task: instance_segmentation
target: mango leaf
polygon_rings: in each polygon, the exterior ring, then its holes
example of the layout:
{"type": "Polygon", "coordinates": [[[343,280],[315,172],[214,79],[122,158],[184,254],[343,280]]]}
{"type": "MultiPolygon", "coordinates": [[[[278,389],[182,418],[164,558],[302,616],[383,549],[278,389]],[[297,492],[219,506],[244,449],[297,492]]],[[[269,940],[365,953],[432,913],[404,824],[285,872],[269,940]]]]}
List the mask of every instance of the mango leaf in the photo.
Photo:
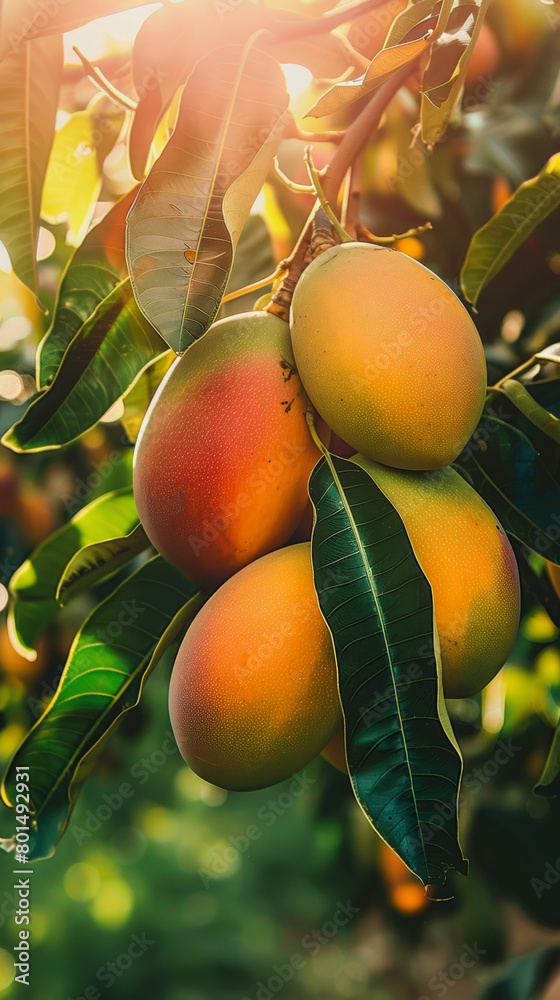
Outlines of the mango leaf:
{"type": "Polygon", "coordinates": [[[231,268],[235,248],[251,207],[269,171],[281,133],[288,100],[282,69],[272,58],[256,50],[235,46],[213,51],[198,62],[184,87],[175,131],[142,186],[127,219],[127,261],[135,297],[141,311],[178,354],[204,333],[217,314],[231,268]]]}
{"type": "Polygon", "coordinates": [[[203,3],[169,4],[153,12],[140,28],[135,39],[132,55],[132,69],[138,100],[130,131],[129,153],[132,172],[139,181],[143,179],[152,141],[158,124],[177,90],[186,80],[197,61],[211,49],[237,42],[244,43],[254,31],[267,24],[271,16],[261,9],[250,5],[231,6],[220,17],[220,10],[204,1],[203,3]]]}
{"type": "Polygon", "coordinates": [[[14,272],[37,296],[38,292],[36,253],[42,188],[54,134],[63,64],[62,40],[58,37],[34,40],[9,53],[0,65],[0,159],[2,166],[0,173],[0,239],[7,249],[14,272]]]}
{"type": "Polygon", "coordinates": [[[450,867],[467,874],[458,838],[458,796],[462,762],[446,711],[441,682],[441,664],[431,588],[418,563],[399,514],[374,482],[375,466],[364,458],[348,461],[326,454],[314,469],[308,487],[316,513],[312,550],[315,584],[321,609],[333,637],[338,664],[339,687],[345,723],[346,753],[354,791],[361,809],[380,835],[424,883],[443,883],[450,867]]]}
{"type": "Polygon", "coordinates": [[[81,244],[89,227],[101,189],[103,162],[117,141],[125,119],[125,110],[102,93],[93,98],[86,110],[74,112],[56,133],[48,164],[42,196],[41,215],[44,220],[52,224],[67,222],[66,243],[76,246],[81,244]]]}
{"type": "Polygon", "coordinates": [[[478,428],[455,464],[495,513],[507,533],[531,550],[555,563],[560,563],[560,480],[557,476],[558,462],[557,445],[532,424],[502,395],[498,395],[487,403],[478,428]]]}
{"type": "MultiPolygon", "coordinates": [[[[508,962],[497,978],[486,987],[478,996],[478,1000],[536,1000],[536,998],[553,997],[554,993],[547,988],[553,977],[560,967],[560,947],[552,946],[547,948],[526,953],[508,962]]],[[[543,883],[549,888],[550,883],[543,883]]]]}
{"type": "Polygon", "coordinates": [[[71,443],[96,424],[116,401],[127,392],[147,365],[166,350],[163,342],[146,321],[130,298],[130,286],[128,279],[111,292],[73,340],[51,385],[31,401],[24,415],[2,438],[2,443],[16,452],[33,452],[56,449],[71,443]]]}
{"type": "Polygon", "coordinates": [[[124,398],[124,412],[121,418],[121,423],[130,442],[135,443],[149,405],[162,380],[176,356],[170,349],[147,366],[136,381],[131,389],[124,398]]]}
{"type": "Polygon", "coordinates": [[[86,546],[129,534],[139,523],[131,488],[108,493],[83,508],[66,524],[42,542],[11,578],[9,587],[11,598],[8,614],[8,628],[11,640],[18,652],[29,660],[36,659],[35,646],[40,635],[59,608],[56,595],[60,582],[64,577],[67,564],[86,546]]]}
{"type": "Polygon", "coordinates": [[[59,582],[56,594],[56,600],[62,607],[79,594],[94,587],[97,583],[111,576],[137,556],[150,548],[151,544],[141,524],[138,524],[126,535],[92,543],[79,550],[68,563],[59,582]]]}
{"type": "Polygon", "coordinates": [[[558,795],[560,791],[560,722],[555,730],[549,753],[540,778],[534,789],[535,794],[545,797],[554,797],[558,795]]]}
{"type": "Polygon", "coordinates": [[[63,274],[57,296],[52,323],[40,345],[37,367],[37,383],[39,388],[44,388],[53,381],[67,349],[84,325],[88,323],[107,297],[114,291],[115,287],[128,277],[125,255],[125,223],[126,215],[138,190],[137,186],[118,202],[113,207],[91,230],[71,258],[63,274]]]}
{"type": "Polygon", "coordinates": [[[408,41],[394,47],[384,48],[374,57],[367,70],[359,78],[339,82],[319,98],[307,113],[306,117],[319,118],[336,112],[357,100],[365,96],[404,66],[414,60],[430,46],[431,42],[429,35],[418,40],[408,41]]]}
{"type": "MultiPolygon", "coordinates": [[[[153,0],[67,0],[47,3],[43,0],[2,0],[0,16],[0,61],[9,53],[20,53],[27,40],[37,39],[42,36],[61,33],[81,26],[99,17],[151,3],[153,0]]],[[[43,83],[48,84],[46,78],[43,83]]]]}
{"type": "Polygon", "coordinates": [[[442,33],[433,46],[430,62],[424,73],[422,82],[421,119],[421,132],[423,141],[429,146],[439,141],[445,132],[455,108],[461,96],[468,64],[479,34],[490,0],[457,0],[442,33]]]}
{"type": "MultiPolygon", "coordinates": [[[[75,637],[56,694],[44,713],[26,736],[9,764],[2,787],[2,798],[9,807],[15,805],[16,767],[29,767],[29,784],[32,809],[29,860],[44,858],[52,854],[67,825],[80,788],[111,733],[126,711],[138,705],[146,679],[167,648],[193,618],[204,600],[193,584],[157,555],[127,578],[108,598],[95,608],[75,637]]],[[[17,849],[16,837],[0,841],[0,846],[9,852],[17,849]]]]}
{"type": "MultiPolygon", "coordinates": [[[[436,3],[432,0],[409,0],[408,7],[394,18],[384,42],[384,47],[392,47],[401,43],[411,33],[415,38],[424,33],[423,27],[418,27],[428,18],[432,16],[436,3]]],[[[374,8],[373,13],[374,18],[376,12],[374,8]]]]}
{"type": "Polygon", "coordinates": [[[461,287],[466,299],[475,305],[483,291],[540,223],[560,205],[560,154],[555,154],[549,160],[541,172],[535,177],[523,183],[501,209],[480,229],[473,235],[461,272],[461,287]]]}

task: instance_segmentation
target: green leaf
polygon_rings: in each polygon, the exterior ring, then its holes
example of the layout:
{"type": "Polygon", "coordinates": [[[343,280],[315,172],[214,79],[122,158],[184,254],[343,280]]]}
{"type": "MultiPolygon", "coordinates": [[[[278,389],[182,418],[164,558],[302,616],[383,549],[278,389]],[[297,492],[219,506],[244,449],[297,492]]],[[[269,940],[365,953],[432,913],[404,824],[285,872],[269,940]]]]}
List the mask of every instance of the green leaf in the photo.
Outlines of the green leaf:
{"type": "Polygon", "coordinates": [[[47,4],[44,0],[2,0],[0,16],[1,33],[0,50],[0,60],[4,58],[8,52],[20,52],[26,40],[68,31],[86,24],[95,19],[110,14],[151,3],[153,0],[65,0],[47,4]]]}
{"type": "Polygon", "coordinates": [[[280,64],[261,52],[235,46],[213,51],[198,62],[184,87],[175,131],[144,182],[127,219],[127,258],[134,294],[141,311],[178,354],[204,333],[217,314],[231,268],[235,249],[252,204],[270,170],[283,127],[283,117],[289,101],[280,64]]]}
{"type": "Polygon", "coordinates": [[[69,562],[58,585],[56,596],[57,601],[62,607],[79,594],[94,587],[97,583],[111,576],[137,556],[152,546],[141,524],[138,524],[132,531],[125,535],[90,544],[79,550],[69,562]]]}
{"type": "Polygon", "coordinates": [[[534,788],[534,793],[544,797],[554,797],[558,795],[560,791],[560,721],[556,728],[548,756],[538,783],[534,788]]]}
{"type": "Polygon", "coordinates": [[[14,272],[37,296],[38,292],[36,253],[42,188],[54,134],[63,64],[62,38],[35,39],[10,52],[0,64],[0,160],[2,167],[0,174],[0,239],[7,249],[14,272]]]}
{"type": "MultiPolygon", "coordinates": [[[[191,621],[204,600],[192,583],[157,555],[124,581],[88,618],[74,640],[56,694],[47,709],[25,738],[9,764],[2,787],[2,796],[7,806],[15,805],[16,766],[29,768],[32,816],[29,861],[47,857],[52,854],[67,825],[81,785],[90,772],[101,749],[124,713],[138,704],[147,677],[170,644],[191,621]]],[[[15,837],[0,843],[6,851],[16,849],[15,837]]]]}
{"type": "Polygon", "coordinates": [[[531,424],[505,395],[498,393],[487,403],[478,428],[455,464],[494,511],[506,531],[523,545],[555,563],[560,563],[560,477],[558,446],[541,429],[531,424]]]}
{"type": "Polygon", "coordinates": [[[88,235],[69,263],[61,281],[52,325],[41,344],[38,365],[38,382],[45,390],[32,401],[21,420],[6,433],[2,442],[14,451],[38,451],[58,448],[71,442],[97,423],[110,407],[130,389],[146,367],[166,351],[166,344],[142,316],[133,299],[124,256],[125,216],[134,195],[132,191],[126,198],[122,199],[88,235]]]}
{"type": "Polygon", "coordinates": [[[13,644],[22,655],[31,660],[36,658],[35,646],[40,635],[59,607],[56,597],[59,584],[64,577],[66,568],[73,558],[86,546],[130,533],[139,522],[131,488],[108,493],[83,508],[65,525],[41,543],[15,573],[10,582],[11,600],[8,615],[8,627],[13,644]]]}
{"type": "Polygon", "coordinates": [[[52,384],[32,401],[24,415],[2,438],[2,443],[16,452],[33,452],[56,449],[71,443],[96,424],[112,405],[127,392],[146,366],[165,351],[165,344],[145,320],[130,297],[130,283],[126,280],[111,292],[81,329],[70,345],[52,384]]]}
{"type": "Polygon", "coordinates": [[[313,470],[308,488],[317,514],[312,539],[312,556],[318,601],[333,638],[338,663],[339,687],[345,722],[346,753],[354,791],[360,807],[380,835],[424,883],[444,883],[449,867],[466,874],[466,865],[458,840],[458,795],[462,761],[447,715],[441,682],[441,665],[431,589],[416,558],[400,516],[373,480],[375,465],[362,457],[347,461],[327,454],[313,470]]]}
{"type": "Polygon", "coordinates": [[[508,962],[498,978],[479,994],[478,1000],[535,1000],[544,996],[547,985],[560,966],[560,947],[554,946],[543,950],[529,952],[508,962]]]}
{"type": "Polygon", "coordinates": [[[53,381],[67,349],[77,335],[119,284],[128,277],[124,250],[125,242],[125,223],[126,215],[139,188],[136,187],[118,202],[91,230],[71,258],[62,277],[56,301],[52,323],[39,348],[37,383],[40,388],[44,388],[53,381]]]}
{"type": "Polygon", "coordinates": [[[41,217],[50,224],[67,223],[66,243],[76,246],[81,244],[89,227],[101,189],[103,162],[115,144],[124,123],[125,111],[105,95],[100,94],[93,98],[86,110],[74,112],[56,133],[48,164],[42,196],[41,217]]]}
{"type": "Polygon", "coordinates": [[[473,235],[461,272],[461,286],[465,298],[475,305],[483,291],[540,223],[550,215],[560,204],[560,154],[555,154],[549,160],[541,172],[535,177],[523,183],[501,209],[480,229],[473,235]]]}
{"type": "Polygon", "coordinates": [[[121,418],[121,423],[130,442],[135,443],[148,408],[160,384],[171,364],[176,358],[175,353],[169,350],[147,366],[123,400],[124,406],[124,412],[121,418]]]}

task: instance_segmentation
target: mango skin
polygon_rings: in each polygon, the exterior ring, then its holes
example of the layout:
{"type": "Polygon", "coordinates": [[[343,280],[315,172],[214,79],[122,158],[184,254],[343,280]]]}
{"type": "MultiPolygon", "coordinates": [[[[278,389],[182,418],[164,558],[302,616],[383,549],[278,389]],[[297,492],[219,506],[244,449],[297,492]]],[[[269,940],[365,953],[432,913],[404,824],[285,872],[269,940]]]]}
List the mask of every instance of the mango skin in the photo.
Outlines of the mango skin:
{"type": "Polygon", "coordinates": [[[444,695],[449,698],[470,697],[484,688],[507,660],[517,634],[520,612],[520,594],[518,568],[512,548],[503,529],[486,503],[454,469],[448,468],[423,474],[395,470],[359,459],[364,468],[370,468],[377,484],[400,514],[419,562],[432,587],[435,617],[440,640],[444,695]]]}
{"type": "Polygon", "coordinates": [[[346,243],[323,252],[304,270],[293,295],[290,324],[296,367],[312,403],[336,435],[361,454],[391,467],[415,470],[436,470],[453,461],[460,453],[480,420],[486,392],[486,368],[481,340],[468,312],[447,285],[423,265],[398,250],[357,243],[346,243]]]}
{"type": "Polygon", "coordinates": [[[241,570],[216,591],[194,619],[179,649],[172,673],[169,694],[170,718],[179,749],[187,764],[202,778],[226,789],[247,790],[266,787],[288,778],[315,758],[342,721],[337,685],[336,667],[331,637],[320,611],[314,587],[309,543],[301,543],[268,554],[241,570]]]}
{"type": "Polygon", "coordinates": [[[307,480],[320,455],[309,434],[305,414],[310,405],[294,367],[287,323],[262,311],[237,315],[217,322],[174,363],[159,388],[146,415],[135,449],[133,484],[140,519],[154,547],[184,573],[204,587],[212,589],[252,560],[286,543],[300,523],[308,502],[307,480]]]}

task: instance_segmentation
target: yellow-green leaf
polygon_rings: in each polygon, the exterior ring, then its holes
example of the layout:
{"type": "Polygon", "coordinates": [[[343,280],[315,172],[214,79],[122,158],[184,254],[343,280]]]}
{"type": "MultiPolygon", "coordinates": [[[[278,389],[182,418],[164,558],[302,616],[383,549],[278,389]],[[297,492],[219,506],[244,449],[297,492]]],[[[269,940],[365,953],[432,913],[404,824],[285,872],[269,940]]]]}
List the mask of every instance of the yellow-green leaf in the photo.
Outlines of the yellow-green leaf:
{"type": "Polygon", "coordinates": [[[43,191],[41,214],[45,221],[54,224],[66,221],[68,226],[66,240],[68,244],[75,246],[80,245],[89,227],[101,188],[103,162],[115,144],[124,123],[125,110],[101,93],[93,99],[87,109],[73,113],[56,133],[47,169],[43,191]]]}
{"type": "Polygon", "coordinates": [[[54,133],[63,63],[62,42],[60,36],[44,39],[36,39],[9,53],[0,64],[0,237],[8,252],[14,272],[34,293],[38,292],[36,253],[42,187],[54,133]]]}
{"type": "Polygon", "coordinates": [[[506,203],[472,238],[461,273],[461,285],[463,293],[469,302],[476,304],[481,293],[538,225],[560,205],[560,154],[554,154],[537,176],[523,183],[506,203]]]}
{"type": "Polygon", "coordinates": [[[337,83],[323,95],[318,100],[307,113],[306,117],[318,118],[337,112],[347,105],[365,96],[381,84],[401,68],[415,59],[430,46],[430,36],[402,43],[396,46],[382,49],[373,59],[365,73],[353,80],[344,81],[337,83]]]}
{"type": "Polygon", "coordinates": [[[447,21],[445,28],[433,46],[430,62],[424,73],[422,84],[421,118],[422,138],[426,144],[431,145],[438,141],[444,135],[455,108],[461,96],[468,64],[482,26],[485,14],[490,0],[458,0],[447,21]]]}

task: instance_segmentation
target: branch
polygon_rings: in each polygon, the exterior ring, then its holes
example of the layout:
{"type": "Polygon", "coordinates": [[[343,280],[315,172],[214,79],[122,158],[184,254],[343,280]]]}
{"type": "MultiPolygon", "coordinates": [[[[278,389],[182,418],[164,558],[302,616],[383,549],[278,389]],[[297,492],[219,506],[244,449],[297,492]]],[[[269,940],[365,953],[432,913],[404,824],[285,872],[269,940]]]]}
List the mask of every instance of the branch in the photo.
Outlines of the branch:
{"type": "Polygon", "coordinates": [[[338,192],[347,171],[369,139],[371,135],[379,126],[387,106],[414,69],[418,59],[398,71],[375,91],[373,96],[363,110],[348,128],[333,157],[322,176],[323,188],[327,200],[332,204],[336,203],[338,192]]]}
{"type": "Polygon", "coordinates": [[[359,2],[349,3],[343,8],[337,8],[317,18],[310,18],[301,22],[278,22],[274,29],[275,41],[285,41],[305,37],[310,35],[327,33],[352,19],[357,18],[366,13],[386,4],[388,0],[359,0],[359,2]]]}

